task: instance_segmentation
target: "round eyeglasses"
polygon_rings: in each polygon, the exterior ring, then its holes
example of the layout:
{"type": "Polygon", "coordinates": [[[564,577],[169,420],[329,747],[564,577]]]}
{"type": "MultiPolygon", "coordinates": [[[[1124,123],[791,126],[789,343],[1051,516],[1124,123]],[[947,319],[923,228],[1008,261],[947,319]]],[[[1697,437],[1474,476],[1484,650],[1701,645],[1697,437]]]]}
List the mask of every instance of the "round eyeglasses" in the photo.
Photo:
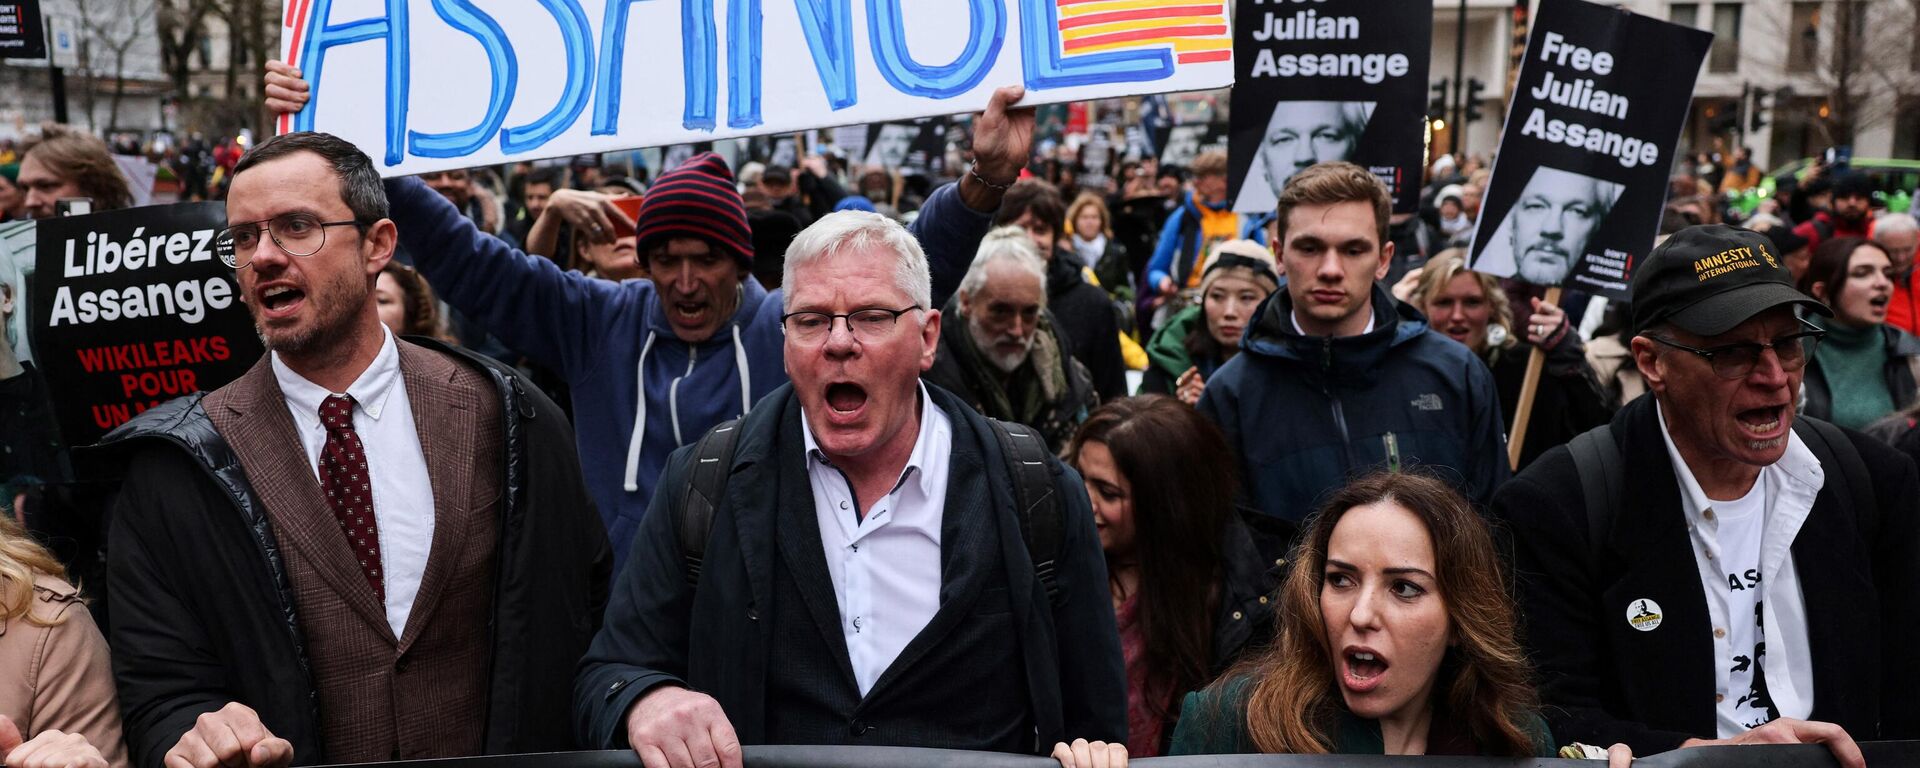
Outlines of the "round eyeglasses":
{"type": "Polygon", "coordinates": [[[261,233],[265,232],[279,248],[290,256],[299,257],[310,256],[324,247],[326,240],[326,228],[337,226],[359,226],[361,222],[354,220],[324,222],[314,215],[295,211],[262,221],[247,222],[230,226],[220,231],[215,238],[216,249],[223,263],[234,269],[245,268],[251,261],[254,253],[261,243],[261,233]]]}

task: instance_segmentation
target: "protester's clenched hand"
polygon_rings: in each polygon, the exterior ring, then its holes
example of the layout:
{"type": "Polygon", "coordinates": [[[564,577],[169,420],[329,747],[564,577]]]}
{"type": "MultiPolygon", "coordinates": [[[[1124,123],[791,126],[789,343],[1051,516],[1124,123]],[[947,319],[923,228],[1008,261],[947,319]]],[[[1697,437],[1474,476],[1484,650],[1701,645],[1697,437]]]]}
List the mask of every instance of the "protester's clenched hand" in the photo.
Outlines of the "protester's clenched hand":
{"type": "Polygon", "coordinates": [[[1699,746],[1766,744],[1825,744],[1842,768],[1865,768],[1864,756],[1855,742],[1840,726],[1831,723],[1784,718],[1779,718],[1731,738],[1712,740],[1690,739],[1682,744],[1683,748],[1699,746]]]}
{"type": "Polygon", "coordinates": [[[1190,406],[1196,404],[1204,392],[1205,382],[1196,367],[1190,367],[1176,379],[1175,394],[1180,400],[1190,406]]]}
{"type": "Polygon", "coordinates": [[[1033,107],[1015,109],[1011,106],[1025,96],[1024,86],[1003,86],[994,91],[985,111],[976,117],[973,128],[972,148],[978,172],[988,180],[997,183],[1010,182],[1029,163],[1036,113],[1033,107]]]}
{"type": "Polygon", "coordinates": [[[553,192],[542,216],[560,216],[577,232],[592,242],[604,244],[611,243],[616,239],[614,221],[619,219],[630,231],[635,224],[625,213],[612,203],[613,197],[597,192],[561,189],[553,192]]]}
{"type": "Polygon", "coordinates": [[[1099,741],[1089,742],[1084,739],[1075,739],[1071,745],[1064,743],[1057,743],[1051,755],[1065,768],[1126,768],[1128,757],[1126,745],[1118,743],[1108,743],[1099,741]]]}
{"type": "Polygon", "coordinates": [[[1550,352],[1567,338],[1567,314],[1555,305],[1538,298],[1531,299],[1532,312],[1527,321],[1527,340],[1536,347],[1550,352]]]}
{"type": "Polygon", "coordinates": [[[286,768],[294,758],[292,745],[286,740],[275,736],[268,730],[255,711],[235,701],[217,711],[200,715],[193,726],[166,754],[163,761],[165,768],[286,768]]]}
{"type": "Polygon", "coordinates": [[[107,762],[97,748],[90,744],[85,735],[54,730],[42,731],[30,740],[24,740],[16,724],[8,717],[0,715],[0,763],[10,768],[107,768],[107,762]]]}
{"type": "Polygon", "coordinates": [[[310,98],[310,87],[299,70],[276,59],[267,61],[264,92],[266,108],[277,114],[297,112],[304,107],[310,98]]]}
{"type": "Polygon", "coordinates": [[[718,702],[710,696],[674,686],[661,686],[640,697],[628,712],[626,725],[629,742],[642,761],[644,768],[743,768],[742,749],[734,730],[718,702]]]}

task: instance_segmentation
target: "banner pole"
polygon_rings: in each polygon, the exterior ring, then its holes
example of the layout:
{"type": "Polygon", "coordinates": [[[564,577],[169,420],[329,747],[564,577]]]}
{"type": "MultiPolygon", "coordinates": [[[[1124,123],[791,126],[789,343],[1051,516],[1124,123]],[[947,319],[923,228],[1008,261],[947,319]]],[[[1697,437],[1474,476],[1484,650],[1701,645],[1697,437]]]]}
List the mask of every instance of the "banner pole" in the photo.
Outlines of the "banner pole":
{"type": "MultiPolygon", "coordinates": [[[[1541,376],[1543,371],[1546,351],[1535,345],[1530,355],[1508,444],[1510,466],[1513,470],[1518,471],[1526,433],[1541,376]]],[[[1559,286],[1547,288],[1543,301],[1558,306],[1562,292],[1559,286]]]]}

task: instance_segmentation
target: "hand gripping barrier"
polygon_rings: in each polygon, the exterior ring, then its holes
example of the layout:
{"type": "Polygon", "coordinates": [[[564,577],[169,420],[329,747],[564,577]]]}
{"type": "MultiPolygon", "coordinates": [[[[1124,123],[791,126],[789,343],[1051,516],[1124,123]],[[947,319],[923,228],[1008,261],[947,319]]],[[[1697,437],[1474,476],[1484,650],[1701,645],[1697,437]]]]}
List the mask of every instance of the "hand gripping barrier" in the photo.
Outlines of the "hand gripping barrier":
{"type": "MultiPolygon", "coordinates": [[[[1050,758],[997,753],[915,748],[836,746],[749,746],[743,751],[747,768],[1050,768],[1059,764],[1050,758]]],[[[1397,757],[1341,755],[1204,755],[1130,760],[1130,765],[1142,768],[1604,768],[1604,761],[1553,759],[1452,757],[1397,757]]],[[[1817,745],[1706,747],[1673,751],[1634,760],[1636,768],[1834,768],[1837,764],[1824,746],[1817,745]]],[[[550,753],[363,764],[412,768],[641,768],[639,758],[629,750],[550,753]]],[[[1866,742],[1860,745],[1870,768],[1920,766],[1920,741],[1866,742]]]]}

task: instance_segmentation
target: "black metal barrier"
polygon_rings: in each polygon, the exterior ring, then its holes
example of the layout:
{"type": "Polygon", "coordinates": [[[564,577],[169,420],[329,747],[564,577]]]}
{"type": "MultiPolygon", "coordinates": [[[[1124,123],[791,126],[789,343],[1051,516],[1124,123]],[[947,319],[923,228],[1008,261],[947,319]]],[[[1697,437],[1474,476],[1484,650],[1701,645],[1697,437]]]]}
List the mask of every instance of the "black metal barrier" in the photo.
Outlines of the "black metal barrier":
{"type": "MultiPolygon", "coordinates": [[[[751,746],[744,749],[746,768],[1047,768],[1059,765],[1050,758],[995,753],[915,748],[828,746],[751,746]]],[[[1129,764],[1143,768],[1598,768],[1604,761],[1457,757],[1402,757],[1335,755],[1210,755],[1136,759],[1129,764]]],[[[1638,768],[1833,768],[1837,765],[1826,748],[1818,745],[1707,747],[1672,751],[1635,760],[1638,768]]],[[[368,764],[412,768],[640,768],[640,761],[632,751],[609,751],[550,753],[368,764]]],[[[1866,742],[1860,745],[1870,768],[1920,767],[1920,741],[1866,742]]]]}

